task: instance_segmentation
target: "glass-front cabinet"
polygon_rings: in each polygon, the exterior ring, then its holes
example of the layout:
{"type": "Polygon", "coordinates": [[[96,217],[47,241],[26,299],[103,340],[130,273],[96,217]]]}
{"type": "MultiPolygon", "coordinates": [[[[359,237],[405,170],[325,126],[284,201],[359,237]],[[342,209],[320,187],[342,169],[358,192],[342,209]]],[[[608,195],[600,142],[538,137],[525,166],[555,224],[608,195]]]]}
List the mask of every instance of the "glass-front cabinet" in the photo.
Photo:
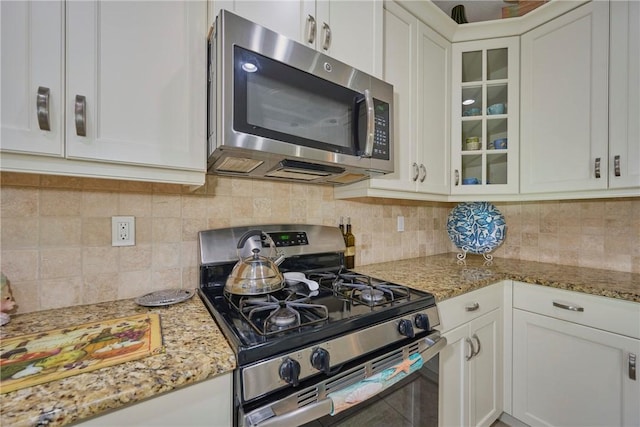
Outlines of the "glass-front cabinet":
{"type": "Polygon", "coordinates": [[[451,194],[506,194],[518,192],[519,143],[518,139],[519,95],[519,42],[518,37],[505,38],[457,43],[453,44],[452,113],[452,140],[451,194]]]}

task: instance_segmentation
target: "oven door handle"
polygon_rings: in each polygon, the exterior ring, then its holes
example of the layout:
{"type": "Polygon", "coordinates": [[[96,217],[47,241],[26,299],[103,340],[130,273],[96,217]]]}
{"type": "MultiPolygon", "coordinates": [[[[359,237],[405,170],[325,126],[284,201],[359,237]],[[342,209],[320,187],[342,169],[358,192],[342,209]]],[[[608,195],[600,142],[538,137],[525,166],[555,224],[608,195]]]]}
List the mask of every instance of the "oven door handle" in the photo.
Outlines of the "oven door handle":
{"type": "Polygon", "coordinates": [[[428,346],[425,350],[421,351],[420,354],[425,362],[429,360],[438,354],[447,344],[447,339],[439,335],[435,340],[429,337],[424,338],[425,342],[427,342],[428,346]]]}
{"type": "Polygon", "coordinates": [[[326,398],[302,407],[290,412],[269,418],[257,424],[256,426],[263,427],[288,427],[294,425],[299,425],[313,421],[323,416],[331,414],[333,408],[333,404],[331,398],[326,398]]]}

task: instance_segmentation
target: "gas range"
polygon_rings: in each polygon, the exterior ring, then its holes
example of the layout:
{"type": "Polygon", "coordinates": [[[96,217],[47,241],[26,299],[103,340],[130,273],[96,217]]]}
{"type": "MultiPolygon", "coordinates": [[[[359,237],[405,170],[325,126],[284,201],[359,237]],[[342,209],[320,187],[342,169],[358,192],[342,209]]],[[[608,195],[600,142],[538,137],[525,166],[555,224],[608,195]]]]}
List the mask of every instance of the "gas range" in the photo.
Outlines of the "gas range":
{"type": "Polygon", "coordinates": [[[238,368],[235,373],[234,390],[241,414],[294,388],[338,377],[352,366],[364,363],[385,352],[418,342],[425,348],[440,336],[432,329],[440,323],[433,295],[397,284],[362,275],[343,267],[345,244],[338,227],[298,224],[286,224],[206,230],[199,233],[200,267],[199,294],[237,355],[238,368]],[[307,279],[316,281],[319,287],[312,291],[306,283],[289,284],[277,291],[262,295],[234,295],[225,291],[225,282],[236,262],[254,249],[266,247],[264,236],[249,239],[241,249],[237,249],[237,242],[246,231],[258,228],[269,236],[285,259],[278,269],[283,272],[303,272],[307,279]]]}

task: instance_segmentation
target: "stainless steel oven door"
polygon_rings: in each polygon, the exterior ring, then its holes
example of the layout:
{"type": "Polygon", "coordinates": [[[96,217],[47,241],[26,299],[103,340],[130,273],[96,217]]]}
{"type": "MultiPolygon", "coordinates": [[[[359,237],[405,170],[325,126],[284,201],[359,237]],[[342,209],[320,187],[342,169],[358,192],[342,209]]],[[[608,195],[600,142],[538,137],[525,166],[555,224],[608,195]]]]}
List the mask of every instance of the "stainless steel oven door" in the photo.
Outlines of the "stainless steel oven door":
{"type": "Polygon", "coordinates": [[[391,425],[438,426],[438,375],[439,353],[446,345],[446,339],[435,332],[430,335],[371,359],[338,374],[296,391],[285,397],[245,412],[241,407],[238,419],[239,425],[245,427],[299,426],[304,425],[311,427],[351,425],[384,426],[391,425]],[[371,394],[357,404],[336,414],[336,397],[341,391],[353,389],[356,385],[376,376],[406,360],[415,359],[419,354],[423,367],[413,371],[391,386],[371,394]]]}

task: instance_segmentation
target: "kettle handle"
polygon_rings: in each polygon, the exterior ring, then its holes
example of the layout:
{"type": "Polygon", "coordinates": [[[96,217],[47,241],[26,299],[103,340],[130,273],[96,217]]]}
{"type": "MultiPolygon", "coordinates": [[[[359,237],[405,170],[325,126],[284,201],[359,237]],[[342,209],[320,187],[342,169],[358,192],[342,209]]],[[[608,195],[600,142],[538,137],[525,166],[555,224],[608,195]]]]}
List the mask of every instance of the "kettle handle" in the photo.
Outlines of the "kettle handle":
{"type": "Polygon", "coordinates": [[[249,238],[255,236],[260,236],[263,234],[262,230],[257,229],[253,229],[246,232],[242,235],[238,242],[237,249],[242,249],[249,238]]]}

